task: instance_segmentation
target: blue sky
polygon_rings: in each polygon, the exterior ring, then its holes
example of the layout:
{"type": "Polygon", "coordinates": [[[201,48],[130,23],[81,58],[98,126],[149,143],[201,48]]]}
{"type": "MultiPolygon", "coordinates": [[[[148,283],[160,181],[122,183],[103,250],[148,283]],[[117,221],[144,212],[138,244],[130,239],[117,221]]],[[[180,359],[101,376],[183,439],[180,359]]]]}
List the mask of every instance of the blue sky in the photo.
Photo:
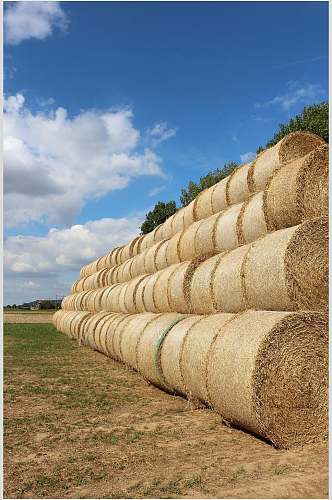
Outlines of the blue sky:
{"type": "Polygon", "coordinates": [[[326,99],[328,84],[328,2],[51,2],[10,3],[5,4],[5,91],[7,102],[5,117],[5,139],[8,143],[8,160],[5,164],[5,210],[7,261],[7,296],[9,302],[32,299],[37,295],[64,293],[81,265],[135,234],[145,213],[159,200],[179,199],[181,187],[231,160],[243,162],[272,136],[280,123],[286,122],[306,105],[326,99]],[[101,238],[95,226],[103,218],[109,235],[101,238]],[[76,239],[79,231],[88,233],[89,239],[76,239]],[[102,241],[98,246],[91,241],[97,233],[102,241]],[[35,182],[26,181],[28,174],[35,182]]]}

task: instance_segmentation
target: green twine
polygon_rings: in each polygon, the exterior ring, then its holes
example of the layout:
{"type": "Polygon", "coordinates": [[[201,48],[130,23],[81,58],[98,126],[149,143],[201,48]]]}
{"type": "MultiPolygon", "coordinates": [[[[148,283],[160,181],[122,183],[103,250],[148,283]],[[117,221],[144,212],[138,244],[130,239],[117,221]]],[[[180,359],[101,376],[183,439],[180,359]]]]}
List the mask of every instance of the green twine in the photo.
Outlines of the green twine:
{"type": "Polygon", "coordinates": [[[161,366],[161,361],[160,354],[162,345],[166,337],[172,328],[178,323],[189,316],[185,315],[180,317],[173,320],[165,329],[161,331],[160,336],[157,342],[156,347],[154,359],[154,364],[156,369],[163,384],[171,391],[173,390],[168,386],[168,385],[164,377],[161,366]]]}

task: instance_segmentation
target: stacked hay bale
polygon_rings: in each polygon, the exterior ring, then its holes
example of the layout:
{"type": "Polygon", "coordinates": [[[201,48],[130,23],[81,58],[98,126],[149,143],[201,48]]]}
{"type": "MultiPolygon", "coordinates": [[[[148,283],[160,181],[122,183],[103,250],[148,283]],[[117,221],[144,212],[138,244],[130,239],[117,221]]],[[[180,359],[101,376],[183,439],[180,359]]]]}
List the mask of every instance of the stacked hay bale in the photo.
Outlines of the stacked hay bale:
{"type": "Polygon", "coordinates": [[[207,406],[217,411],[230,423],[265,437],[279,447],[291,447],[327,437],[327,266],[328,146],[317,137],[306,133],[295,133],[287,136],[275,146],[261,153],[254,162],[238,168],[227,178],[202,193],[192,202],[150,233],[139,237],[82,268],[80,278],[72,285],[72,294],[63,300],[62,309],[53,316],[56,328],[82,343],[128,365],[149,381],[166,391],[187,397],[194,406],[207,406]]]}

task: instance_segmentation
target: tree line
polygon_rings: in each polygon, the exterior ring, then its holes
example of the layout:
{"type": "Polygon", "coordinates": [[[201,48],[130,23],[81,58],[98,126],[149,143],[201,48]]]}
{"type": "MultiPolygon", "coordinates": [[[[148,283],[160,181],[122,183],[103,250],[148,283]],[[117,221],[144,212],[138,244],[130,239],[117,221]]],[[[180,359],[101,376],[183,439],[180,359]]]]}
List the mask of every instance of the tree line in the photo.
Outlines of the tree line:
{"type": "MultiPolygon", "coordinates": [[[[201,191],[212,186],[230,174],[234,169],[238,167],[238,163],[233,161],[229,161],[221,168],[210,171],[197,182],[190,180],[186,188],[182,189],[180,199],[181,204],[178,208],[174,200],[166,202],[158,201],[153,210],[147,213],[145,220],[141,226],[141,234],[147,234],[173,214],[180,208],[187,206],[201,191]]],[[[271,147],[279,142],[283,137],[292,132],[301,131],[309,131],[319,136],[327,142],[329,133],[328,120],[328,102],[321,103],[304,107],[301,113],[292,118],[287,124],[280,124],[279,129],[269,141],[264,146],[259,146],[257,150],[257,154],[267,148],[271,147]]]]}

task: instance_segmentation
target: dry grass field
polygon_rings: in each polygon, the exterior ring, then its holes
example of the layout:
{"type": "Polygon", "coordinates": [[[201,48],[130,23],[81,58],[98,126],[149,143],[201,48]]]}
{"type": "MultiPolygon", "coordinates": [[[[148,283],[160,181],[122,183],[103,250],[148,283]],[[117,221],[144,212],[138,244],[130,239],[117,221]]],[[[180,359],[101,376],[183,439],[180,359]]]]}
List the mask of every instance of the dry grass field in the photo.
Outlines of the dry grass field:
{"type": "Polygon", "coordinates": [[[146,383],[140,376],[108,358],[87,348],[78,348],[75,343],[56,331],[52,325],[11,324],[4,327],[5,378],[4,386],[4,498],[255,498],[324,498],[328,496],[328,470],[327,445],[319,444],[289,451],[277,450],[268,443],[248,433],[224,426],[219,416],[208,410],[192,410],[184,399],[169,395],[146,383]]]}
{"type": "Polygon", "coordinates": [[[27,311],[4,311],[4,323],[52,323],[52,317],[55,311],[33,311],[35,312],[27,311]]]}

